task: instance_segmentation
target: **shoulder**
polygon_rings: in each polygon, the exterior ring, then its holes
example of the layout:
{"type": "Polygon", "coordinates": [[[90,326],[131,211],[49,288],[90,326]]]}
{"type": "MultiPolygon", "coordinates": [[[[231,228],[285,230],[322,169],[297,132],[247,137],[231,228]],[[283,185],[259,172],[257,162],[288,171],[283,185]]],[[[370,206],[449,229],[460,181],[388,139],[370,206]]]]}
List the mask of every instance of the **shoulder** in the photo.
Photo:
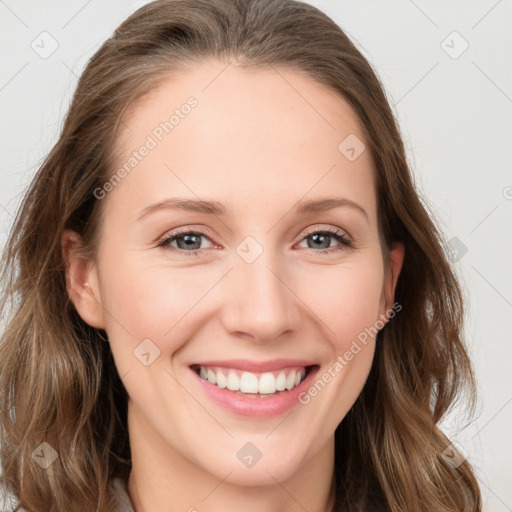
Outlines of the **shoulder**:
{"type": "Polygon", "coordinates": [[[117,507],[118,507],[119,512],[135,512],[135,509],[128,492],[127,485],[125,481],[118,477],[116,477],[110,481],[109,485],[111,494],[117,507]]]}

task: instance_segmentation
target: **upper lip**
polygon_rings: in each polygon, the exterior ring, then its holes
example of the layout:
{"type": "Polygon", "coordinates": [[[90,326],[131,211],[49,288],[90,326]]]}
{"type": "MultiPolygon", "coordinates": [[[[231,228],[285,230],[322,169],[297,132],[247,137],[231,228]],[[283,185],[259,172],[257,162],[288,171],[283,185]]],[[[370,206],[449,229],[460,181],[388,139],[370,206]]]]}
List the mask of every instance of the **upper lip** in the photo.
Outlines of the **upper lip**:
{"type": "Polygon", "coordinates": [[[191,367],[198,366],[232,368],[257,373],[274,371],[290,367],[306,367],[318,364],[313,361],[301,359],[282,359],[277,359],[262,361],[257,361],[244,359],[214,360],[203,361],[192,364],[191,367]]]}

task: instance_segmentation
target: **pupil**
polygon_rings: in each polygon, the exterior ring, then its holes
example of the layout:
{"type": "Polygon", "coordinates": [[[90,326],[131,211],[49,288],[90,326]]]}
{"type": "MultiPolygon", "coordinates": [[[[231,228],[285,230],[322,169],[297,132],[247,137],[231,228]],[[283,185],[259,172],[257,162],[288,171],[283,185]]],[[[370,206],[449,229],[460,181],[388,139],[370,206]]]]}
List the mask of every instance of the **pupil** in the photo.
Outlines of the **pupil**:
{"type": "MultiPolygon", "coordinates": [[[[180,240],[184,240],[184,247],[180,247],[181,249],[186,248],[192,248],[196,249],[199,247],[191,247],[194,243],[194,238],[198,238],[197,235],[185,235],[177,239],[178,243],[178,247],[180,244],[180,240]]],[[[197,240],[195,242],[197,245],[197,240]]]]}
{"type": "MultiPolygon", "coordinates": [[[[329,246],[328,239],[331,237],[321,234],[315,234],[310,237],[315,241],[313,242],[318,243],[318,239],[320,238],[323,239],[324,245],[322,248],[328,248],[329,246]],[[325,245],[325,241],[327,240],[327,245],[325,245]]],[[[322,241],[322,239],[320,242],[321,245],[322,241]]]]}

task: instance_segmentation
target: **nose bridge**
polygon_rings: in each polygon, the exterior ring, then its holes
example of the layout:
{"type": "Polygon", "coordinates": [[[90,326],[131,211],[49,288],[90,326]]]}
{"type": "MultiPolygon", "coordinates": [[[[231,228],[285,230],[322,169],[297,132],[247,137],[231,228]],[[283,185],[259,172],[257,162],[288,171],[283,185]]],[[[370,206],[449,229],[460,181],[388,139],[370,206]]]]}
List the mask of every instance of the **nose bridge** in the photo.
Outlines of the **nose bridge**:
{"type": "Polygon", "coordinates": [[[300,318],[295,296],[287,286],[286,272],[283,271],[284,265],[269,247],[265,249],[250,236],[237,247],[237,254],[235,258],[235,267],[230,274],[230,286],[226,305],[225,328],[232,333],[243,333],[256,339],[261,342],[274,340],[289,330],[298,328],[300,318]]]}

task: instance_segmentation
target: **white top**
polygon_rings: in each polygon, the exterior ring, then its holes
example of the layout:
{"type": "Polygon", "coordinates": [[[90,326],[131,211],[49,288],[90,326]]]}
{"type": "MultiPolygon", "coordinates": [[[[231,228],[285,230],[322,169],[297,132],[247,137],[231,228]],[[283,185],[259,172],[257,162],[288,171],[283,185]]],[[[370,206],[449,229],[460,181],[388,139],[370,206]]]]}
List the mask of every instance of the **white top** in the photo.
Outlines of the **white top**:
{"type": "Polygon", "coordinates": [[[120,478],[116,477],[110,483],[110,489],[113,496],[116,502],[119,512],[136,512],[132,501],[129,495],[126,482],[120,478]]]}

